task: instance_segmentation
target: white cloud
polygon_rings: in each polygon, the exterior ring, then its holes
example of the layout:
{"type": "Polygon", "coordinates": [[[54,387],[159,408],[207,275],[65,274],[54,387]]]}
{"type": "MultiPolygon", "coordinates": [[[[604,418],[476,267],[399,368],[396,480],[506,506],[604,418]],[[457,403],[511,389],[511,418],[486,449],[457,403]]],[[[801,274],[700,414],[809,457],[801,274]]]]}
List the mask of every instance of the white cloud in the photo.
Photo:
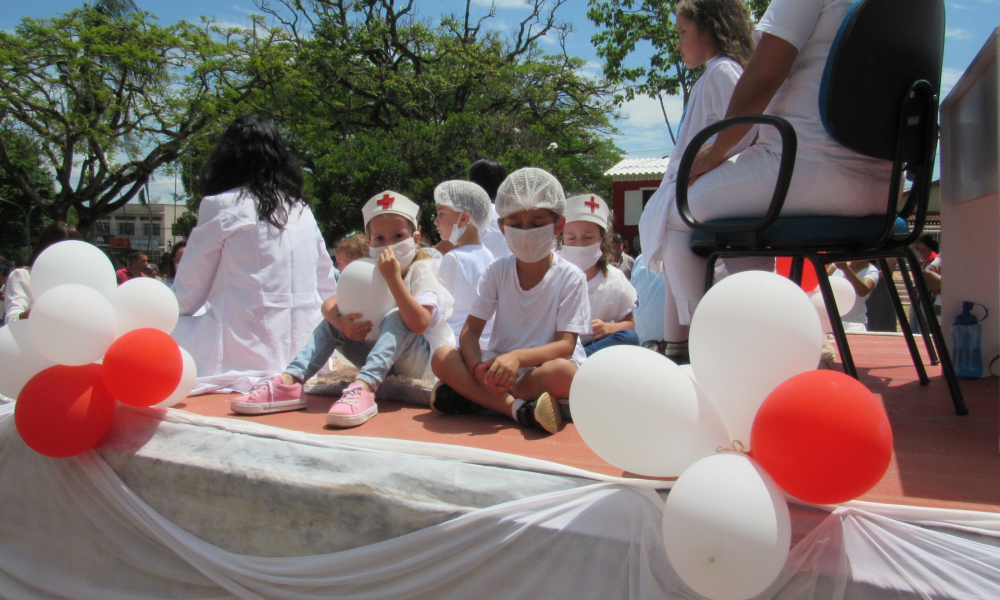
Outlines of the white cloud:
{"type": "Polygon", "coordinates": [[[967,30],[956,28],[947,28],[944,37],[959,40],[969,39],[969,34],[967,30]]]}
{"type": "MultiPolygon", "coordinates": [[[[617,145],[627,154],[637,156],[653,156],[669,154],[673,146],[658,99],[641,96],[630,102],[625,103],[622,108],[624,118],[617,120],[615,125],[623,132],[614,138],[617,145]]],[[[682,99],[677,96],[666,96],[664,100],[664,105],[672,127],[676,136],[683,109],[682,99]]]]}

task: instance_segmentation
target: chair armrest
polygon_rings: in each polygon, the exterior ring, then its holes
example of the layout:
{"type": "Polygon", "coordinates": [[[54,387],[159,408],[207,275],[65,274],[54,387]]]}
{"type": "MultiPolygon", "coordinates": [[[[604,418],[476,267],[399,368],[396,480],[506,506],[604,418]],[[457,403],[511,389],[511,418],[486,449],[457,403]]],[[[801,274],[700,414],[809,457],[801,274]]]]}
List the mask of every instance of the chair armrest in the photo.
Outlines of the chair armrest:
{"type": "Polygon", "coordinates": [[[797,137],[791,124],[783,118],[771,115],[747,115],[728,118],[708,126],[695,135],[685,150],[677,173],[676,190],[676,202],[682,220],[694,230],[709,233],[750,233],[760,231],[772,225],[777,219],[786,197],[793,171],[797,148],[797,137]],[[693,162],[700,149],[711,136],[731,127],[745,124],[758,124],[771,125],[777,128],[782,140],[782,153],[776,185],[768,210],[762,219],[750,224],[724,224],[708,225],[696,221],[690,211],[688,203],[688,183],[693,162]]]}

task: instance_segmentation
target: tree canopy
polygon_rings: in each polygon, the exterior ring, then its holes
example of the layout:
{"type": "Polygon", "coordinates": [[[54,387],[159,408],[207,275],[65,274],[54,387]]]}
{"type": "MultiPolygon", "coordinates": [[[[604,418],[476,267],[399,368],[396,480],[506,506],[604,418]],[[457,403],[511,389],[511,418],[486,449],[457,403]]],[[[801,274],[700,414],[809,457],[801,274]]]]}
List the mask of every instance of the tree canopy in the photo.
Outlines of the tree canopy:
{"type": "Polygon", "coordinates": [[[0,126],[34,142],[56,182],[51,194],[34,184],[27,170],[15,160],[8,138],[0,137],[0,166],[33,204],[39,205],[51,219],[65,219],[72,208],[79,216],[79,226],[85,232],[95,220],[132,200],[156,169],[180,157],[201,137],[272,76],[281,75],[261,72],[256,55],[273,43],[271,32],[261,28],[250,29],[238,35],[183,22],[163,28],[150,14],[129,11],[126,3],[123,10],[109,12],[88,5],[52,19],[24,19],[14,33],[0,32],[0,126]]]}

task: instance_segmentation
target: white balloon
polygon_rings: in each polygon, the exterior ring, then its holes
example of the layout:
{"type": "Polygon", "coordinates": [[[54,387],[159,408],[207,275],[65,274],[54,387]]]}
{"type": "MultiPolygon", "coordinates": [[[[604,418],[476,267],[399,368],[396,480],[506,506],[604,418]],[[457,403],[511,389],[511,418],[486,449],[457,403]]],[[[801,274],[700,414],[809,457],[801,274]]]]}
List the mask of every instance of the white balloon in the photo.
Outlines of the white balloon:
{"type": "Polygon", "coordinates": [[[86,242],[75,240],[68,240],[54,244],[42,252],[36,259],[31,269],[31,286],[34,297],[39,298],[51,289],[63,284],[78,284],[93,288],[109,299],[117,287],[117,280],[114,267],[108,257],[97,247],[86,242]]]}
{"type": "Polygon", "coordinates": [[[54,287],[36,299],[28,319],[30,338],[40,354],[60,365],[78,366],[92,363],[100,359],[116,338],[116,319],[113,307],[108,299],[92,288],[78,284],[68,284],[54,287]]]}
{"type": "Polygon", "coordinates": [[[138,277],[126,282],[115,290],[110,299],[117,318],[119,336],[133,330],[143,328],[153,328],[170,334],[176,325],[179,317],[179,306],[175,295],[168,286],[155,279],[138,277]]]}
{"type": "Polygon", "coordinates": [[[12,398],[16,398],[26,383],[35,375],[43,370],[56,364],[40,354],[31,341],[28,329],[28,320],[18,320],[0,328],[0,394],[12,398]]]}
{"type": "Polygon", "coordinates": [[[337,287],[337,305],[341,314],[359,313],[363,315],[360,320],[370,320],[374,325],[371,337],[377,335],[379,324],[386,314],[396,306],[395,300],[379,270],[375,260],[370,258],[362,258],[351,262],[340,275],[337,287]]]}
{"type": "Polygon", "coordinates": [[[186,399],[190,394],[197,382],[197,368],[194,359],[184,348],[179,348],[182,355],[183,366],[182,377],[176,389],[164,400],[152,406],[155,408],[168,408],[173,406],[186,399]]]}
{"type": "Polygon", "coordinates": [[[714,453],[719,446],[729,446],[729,438],[721,419],[707,398],[698,394],[695,384],[681,368],[664,356],[644,348],[631,346],[613,346],[594,354],[584,362],[574,377],[570,392],[570,402],[574,423],[581,436],[591,449],[609,463],[630,473],[658,477],[676,477],[695,461],[714,453]]]}
{"type": "MultiPolygon", "coordinates": [[[[835,276],[829,278],[829,280],[837,307],[839,316],[843,316],[849,313],[853,308],[858,298],[856,291],[851,283],[844,278],[835,276]]],[[[818,296],[823,308],[825,315],[825,303],[823,300],[821,291],[818,286],[813,293],[813,297],[818,296]]]]}
{"type": "Polygon", "coordinates": [[[824,334],[833,332],[832,327],[826,308],[825,302],[821,293],[815,292],[809,297],[817,312],[820,321],[821,329],[824,334]]]}
{"type": "Polygon", "coordinates": [[[749,446],[751,425],[758,409],[769,393],[790,377],[816,368],[819,362],[822,344],[822,334],[816,310],[805,292],[789,280],[773,273],[750,271],[731,275],[717,284],[704,296],[692,318],[689,337],[691,364],[699,384],[714,404],[733,439],[749,446]]]}
{"type": "Polygon", "coordinates": [[[783,493],[763,469],[747,456],[737,453],[722,453],[700,460],[684,471],[669,492],[664,509],[663,532],[666,551],[671,564],[683,581],[698,593],[714,600],[743,600],[763,592],[779,575],[787,559],[791,538],[790,516],[783,493]]]}

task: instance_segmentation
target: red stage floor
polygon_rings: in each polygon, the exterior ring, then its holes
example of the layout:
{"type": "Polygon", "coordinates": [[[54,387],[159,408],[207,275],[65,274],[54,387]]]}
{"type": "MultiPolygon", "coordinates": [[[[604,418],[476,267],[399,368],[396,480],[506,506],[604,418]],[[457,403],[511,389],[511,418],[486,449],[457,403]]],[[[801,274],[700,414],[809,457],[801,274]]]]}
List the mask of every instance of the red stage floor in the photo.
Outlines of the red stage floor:
{"type": "MultiPolygon", "coordinates": [[[[892,462],[882,482],[860,499],[874,502],[1000,512],[1000,380],[992,377],[960,383],[970,414],[956,417],[940,368],[927,366],[931,384],[920,386],[902,337],[887,335],[851,335],[851,345],[862,381],[884,401],[892,425],[895,449],[892,462]]],[[[308,410],[255,417],[241,417],[229,412],[229,394],[193,397],[176,407],[202,415],[246,419],[274,426],[320,434],[393,438],[468,446],[540,458],[596,472],[619,476],[623,472],[603,461],[588,448],[571,423],[553,437],[520,429],[511,420],[495,416],[443,416],[427,409],[394,402],[379,403],[379,416],[360,427],[349,430],[325,429],[325,415],[333,398],[311,397],[308,410]]]]}

